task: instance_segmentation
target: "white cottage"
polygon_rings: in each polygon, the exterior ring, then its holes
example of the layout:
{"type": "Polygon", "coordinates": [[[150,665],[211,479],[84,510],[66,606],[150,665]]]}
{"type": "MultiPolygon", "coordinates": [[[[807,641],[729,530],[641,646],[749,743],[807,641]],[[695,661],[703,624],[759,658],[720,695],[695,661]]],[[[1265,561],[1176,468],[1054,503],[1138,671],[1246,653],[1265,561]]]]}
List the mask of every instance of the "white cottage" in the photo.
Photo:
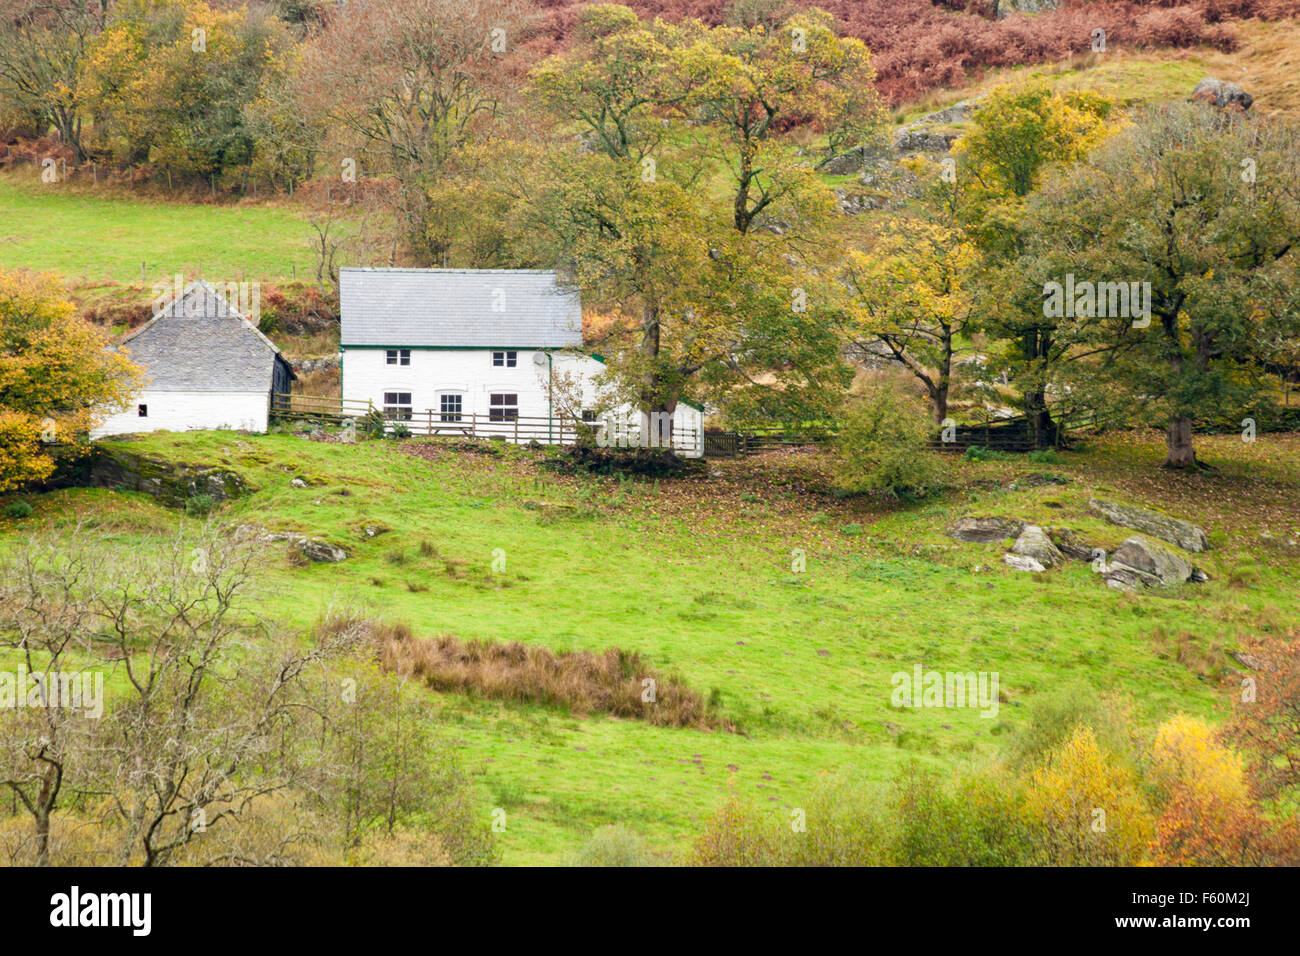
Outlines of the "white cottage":
{"type": "Polygon", "coordinates": [[[210,285],[201,280],[193,282],[148,321],[115,346],[145,370],[145,384],[124,409],[109,416],[91,431],[91,437],[162,430],[230,429],[266,432],[273,393],[287,393],[295,374],[277,347],[210,285]]]}
{"type": "MultiPolygon", "coordinates": [[[[581,308],[578,292],[561,285],[554,271],[375,268],[343,268],[340,272],[342,398],[348,403],[367,402],[421,434],[500,435],[508,440],[566,444],[576,437],[576,421],[584,420],[598,427],[596,377],[604,368],[600,358],[583,352],[581,308]]],[[[684,456],[702,455],[702,408],[680,402],[672,417],[672,445],[684,456]]],[[[599,433],[615,442],[638,430],[639,414],[625,406],[614,411],[619,426],[599,433]]]]}

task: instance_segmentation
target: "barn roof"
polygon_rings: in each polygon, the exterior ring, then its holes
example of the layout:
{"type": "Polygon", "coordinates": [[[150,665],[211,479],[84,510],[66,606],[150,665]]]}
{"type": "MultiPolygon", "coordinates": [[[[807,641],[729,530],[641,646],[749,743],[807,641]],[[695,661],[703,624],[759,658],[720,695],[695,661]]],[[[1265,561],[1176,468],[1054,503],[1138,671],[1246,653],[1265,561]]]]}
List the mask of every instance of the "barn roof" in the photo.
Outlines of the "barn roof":
{"type": "Polygon", "coordinates": [[[198,280],[186,287],[180,297],[175,297],[149,321],[125,337],[117,346],[128,351],[130,360],[146,369],[146,389],[169,391],[263,391],[272,388],[275,361],[283,359],[278,348],[206,281],[198,280]]]}
{"type": "Polygon", "coordinates": [[[581,306],[578,292],[561,286],[556,273],[550,271],[375,268],[343,268],[339,273],[342,346],[379,347],[561,348],[582,346],[581,306]]]}

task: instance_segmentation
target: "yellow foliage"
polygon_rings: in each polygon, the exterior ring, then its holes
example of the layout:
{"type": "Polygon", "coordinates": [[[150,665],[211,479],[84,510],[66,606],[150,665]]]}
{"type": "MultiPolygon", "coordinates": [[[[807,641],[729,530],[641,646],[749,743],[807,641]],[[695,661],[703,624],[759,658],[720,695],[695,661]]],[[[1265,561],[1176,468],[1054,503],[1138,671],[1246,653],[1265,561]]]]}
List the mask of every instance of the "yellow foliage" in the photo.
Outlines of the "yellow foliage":
{"type": "Polygon", "coordinates": [[[107,335],[79,318],[54,276],[0,271],[0,492],[48,477],[54,466],[45,446],[55,442],[79,442],[98,418],[123,405],[140,384],[141,372],[123,355],[106,351],[107,335]]]}
{"type": "Polygon", "coordinates": [[[1180,714],[1166,721],[1158,728],[1150,753],[1150,778],[1166,795],[1177,788],[1185,788],[1198,799],[1212,799],[1243,807],[1249,799],[1242,758],[1215,742],[1213,729],[1202,721],[1180,714]]]}
{"type": "Polygon", "coordinates": [[[1137,788],[1135,773],[1100,746],[1092,729],[1081,726],[1070,738],[1049,753],[1043,766],[1033,772],[1026,799],[1026,808],[1039,830],[1047,860],[1053,865],[1138,865],[1153,833],[1154,822],[1137,788]]]}

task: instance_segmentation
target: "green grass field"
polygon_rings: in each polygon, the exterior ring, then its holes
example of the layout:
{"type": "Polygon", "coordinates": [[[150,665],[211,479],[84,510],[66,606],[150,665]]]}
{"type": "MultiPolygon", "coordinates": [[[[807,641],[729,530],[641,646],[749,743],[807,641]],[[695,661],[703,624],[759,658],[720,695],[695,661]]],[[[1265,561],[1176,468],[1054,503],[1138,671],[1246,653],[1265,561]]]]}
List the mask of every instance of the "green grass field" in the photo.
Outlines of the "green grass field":
{"type": "Polygon", "coordinates": [[[142,262],[147,284],[179,274],[232,281],[292,278],[295,267],[300,278],[308,278],[313,268],[307,224],[293,208],[251,203],[233,205],[172,203],[138,198],[125,191],[97,191],[89,187],[42,183],[35,169],[0,176],[0,267],[58,272],[70,285],[140,282],[142,262]]]}
{"type": "MultiPolygon", "coordinates": [[[[352,553],[345,563],[298,568],[276,553],[256,595],[261,612],[306,630],[330,608],[358,610],[409,624],[418,636],[442,634],[570,648],[634,650],[718,702],[742,733],[687,730],[425,690],[430,718],[449,728],[478,780],[484,816],[499,807],[508,814],[500,842],[506,864],[567,863],[597,825],[618,822],[646,834],[666,856],[685,852],[704,821],[730,793],[770,804],[774,814],[799,806],[819,776],[847,771],[884,783],[907,760],[951,770],[989,760],[1037,700],[1074,684],[1131,697],[1139,719],[1150,725],[1178,710],[1219,721],[1229,709],[1232,689],[1203,668],[1181,663],[1161,635],[1180,635],[1215,657],[1245,634],[1277,634],[1300,623],[1300,436],[1203,439],[1201,452],[1218,470],[1198,477],[1161,473],[1158,437],[1106,439],[1055,463],[947,461],[953,489],[939,502],[912,509],[827,494],[821,455],[781,453],[714,463],[710,478],[660,483],[554,475],[537,467],[547,453],[508,448],[498,457],[443,450],[426,460],[390,443],[324,444],[286,435],[161,434],[123,445],[189,463],[220,464],[242,471],[256,492],[222,507],[220,520],[297,530],[337,542],[352,553]],[[1000,563],[1002,545],[957,544],[942,532],[953,518],[968,513],[1005,514],[1079,529],[1110,548],[1130,533],[1086,516],[1087,497],[1098,492],[1159,507],[1201,523],[1219,545],[1196,559],[1214,580],[1165,593],[1122,594],[1108,590],[1083,562],[1041,576],[1013,573],[1000,563]],[[891,709],[891,675],[918,665],[942,671],[998,671],[1006,699],[994,719],[970,709],[891,709]],[[1008,492],[1013,477],[1044,469],[1071,479],[1069,483],[1008,492]],[[523,506],[535,499],[573,504],[572,515],[550,520],[523,506]],[[807,572],[792,572],[793,550],[806,552],[807,572]],[[392,531],[366,540],[359,529],[377,523],[392,531]],[[506,570],[492,573],[493,549],[505,550],[506,570]]],[[[23,523],[0,517],[0,546],[41,523],[88,515],[130,547],[186,519],[135,493],[75,490],[22,496],[37,508],[23,523]]]]}

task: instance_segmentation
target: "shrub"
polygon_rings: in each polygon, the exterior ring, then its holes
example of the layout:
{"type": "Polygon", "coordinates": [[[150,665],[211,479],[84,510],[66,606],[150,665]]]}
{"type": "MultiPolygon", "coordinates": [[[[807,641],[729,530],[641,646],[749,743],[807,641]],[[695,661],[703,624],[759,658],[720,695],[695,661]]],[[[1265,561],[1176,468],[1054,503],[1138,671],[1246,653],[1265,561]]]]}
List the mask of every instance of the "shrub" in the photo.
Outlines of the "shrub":
{"type": "Polygon", "coordinates": [[[1112,697],[1099,697],[1095,690],[1085,687],[1074,687],[1038,702],[1031,712],[1028,724],[1018,729],[1010,742],[1009,761],[1013,769],[1022,770],[1041,764],[1050,751],[1058,747],[1081,727],[1090,729],[1106,750],[1131,762],[1137,749],[1128,729],[1132,724],[1124,702],[1112,697]]]}
{"type": "Polygon", "coordinates": [[[356,424],[357,430],[364,438],[373,439],[379,439],[385,437],[387,431],[386,427],[387,423],[381,411],[374,409],[358,419],[356,424]]]}
{"type": "Polygon", "coordinates": [[[763,819],[756,808],[732,796],[711,818],[693,846],[692,864],[704,866],[750,866],[777,865],[779,857],[770,822],[763,819]]]}
{"type": "Polygon", "coordinates": [[[8,517],[20,520],[28,517],[33,513],[33,509],[31,505],[25,501],[14,501],[5,508],[5,513],[8,517]]]}
{"type": "Polygon", "coordinates": [[[842,428],[836,444],[840,459],[836,467],[837,481],[842,489],[851,493],[882,491],[906,501],[916,501],[934,494],[940,486],[938,466],[926,446],[930,436],[929,421],[921,405],[905,393],[885,387],[876,387],[852,402],[845,414],[842,428]]]}
{"type": "Polygon", "coordinates": [[[658,865],[659,861],[644,837],[622,826],[610,825],[596,830],[578,854],[577,865],[588,867],[641,867],[658,865]]]}
{"type": "Polygon", "coordinates": [[[1122,761],[1118,761],[1099,744],[1095,733],[1088,727],[1078,727],[1068,739],[1048,753],[1043,765],[1033,771],[1026,796],[1026,807],[1047,864],[1058,866],[1132,866],[1140,862],[1154,831],[1154,823],[1137,787],[1136,774],[1122,761]]]}
{"type": "Polygon", "coordinates": [[[985,776],[968,779],[950,792],[937,772],[923,771],[914,763],[902,772],[894,787],[892,863],[907,866],[996,866],[1029,865],[1036,860],[1036,840],[1018,787],[1007,779],[985,776]]]}
{"type": "Polygon", "coordinates": [[[206,516],[212,513],[216,507],[216,500],[210,494],[196,494],[187,499],[185,506],[186,513],[195,516],[206,516]]]}
{"type": "Polygon", "coordinates": [[[388,432],[389,436],[395,439],[407,439],[411,437],[411,431],[409,427],[403,423],[398,423],[391,426],[388,432]]]}
{"type": "Polygon", "coordinates": [[[1029,452],[1027,457],[1030,462],[1046,464],[1055,464],[1059,463],[1059,458],[1054,449],[1036,449],[1029,452]]]}

